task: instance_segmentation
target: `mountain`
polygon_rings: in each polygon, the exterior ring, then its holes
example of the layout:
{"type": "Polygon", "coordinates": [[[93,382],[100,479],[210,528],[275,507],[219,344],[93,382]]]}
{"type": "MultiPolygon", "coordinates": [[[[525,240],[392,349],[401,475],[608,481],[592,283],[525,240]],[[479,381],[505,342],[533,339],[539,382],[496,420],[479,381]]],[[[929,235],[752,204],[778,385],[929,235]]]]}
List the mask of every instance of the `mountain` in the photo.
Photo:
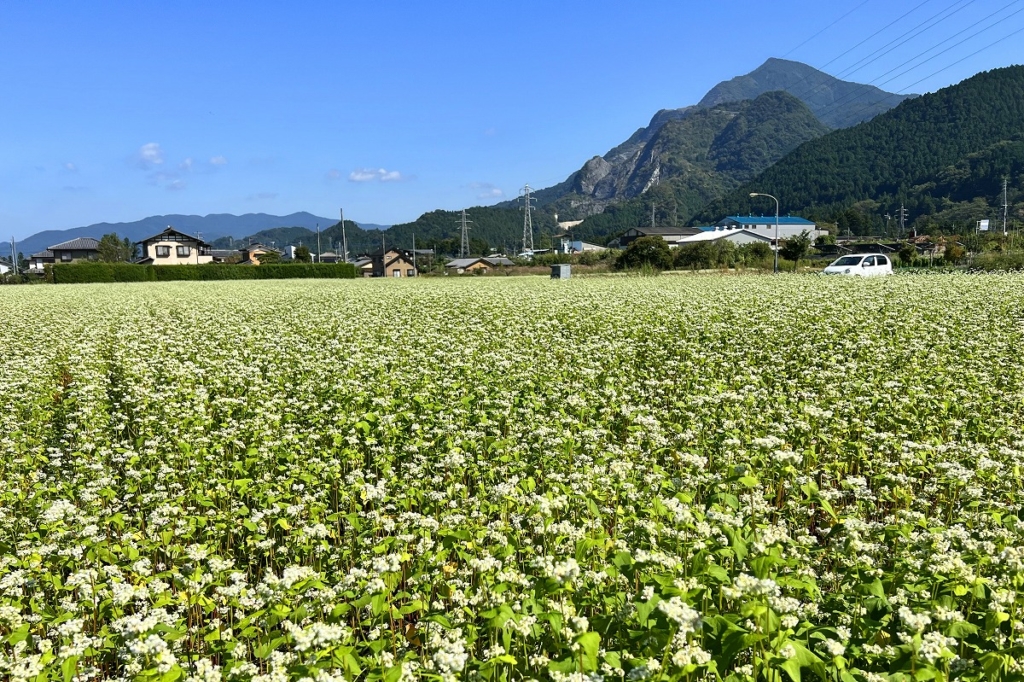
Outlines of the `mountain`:
{"type": "MultiPolygon", "coordinates": [[[[664,225],[681,224],[707,203],[754,177],[800,144],[825,134],[829,131],[800,100],[784,92],[772,90],[752,100],[726,103],[697,109],[685,117],[667,120],[631,157],[614,165],[597,156],[572,178],[570,201],[579,202],[583,196],[611,203],[617,198],[624,197],[598,215],[590,216],[573,232],[581,239],[597,240],[653,220],[664,225]]],[[[563,199],[553,203],[552,208],[561,208],[563,199]]]]}
{"type": "MultiPolygon", "coordinates": [[[[17,250],[26,255],[41,251],[51,245],[79,237],[90,237],[98,239],[105,234],[112,233],[137,241],[158,233],[170,225],[181,231],[191,234],[199,234],[208,241],[227,236],[242,238],[260,231],[278,227],[302,227],[313,230],[318,222],[322,226],[332,224],[332,219],[320,217],[302,211],[285,216],[275,216],[261,213],[240,215],[224,214],[211,214],[206,216],[174,214],[148,217],[138,221],[123,223],[101,223],[64,230],[47,230],[39,232],[17,242],[17,250]]],[[[0,255],[10,255],[10,243],[0,244],[0,255]]]]}
{"type": "MultiPolygon", "coordinates": [[[[778,113],[781,128],[788,125],[780,120],[793,114],[791,99],[799,100],[820,123],[813,132],[818,136],[832,128],[848,126],[868,119],[898,104],[909,96],[888,93],[872,86],[843,81],[799,62],[772,58],[750,73],[718,84],[708,92],[698,104],[676,109],[661,110],[654,115],[647,126],[636,131],[627,140],[601,156],[595,156],[563,182],[535,193],[539,205],[548,207],[565,219],[580,219],[600,213],[610,205],[639,196],[651,186],[640,180],[654,178],[660,181],[673,177],[672,172],[707,172],[706,168],[661,168],[656,162],[660,155],[648,154],[648,147],[664,128],[696,117],[701,120],[692,124],[706,137],[706,126],[723,117],[707,112],[738,110],[735,103],[755,100],[768,93],[782,91],[791,96],[776,101],[787,103],[778,113]]],[[[733,175],[727,159],[728,154],[746,155],[744,143],[738,142],[727,149],[719,145],[718,170],[726,187],[744,180],[744,168],[738,167],[739,175],[733,175]]],[[[692,178],[688,182],[714,192],[722,190],[721,183],[692,178]]],[[[758,152],[769,165],[780,157],[778,144],[772,149],[763,148],[758,152]]],[[[684,205],[694,206],[702,191],[676,199],[684,205]]],[[[679,143],[686,147],[701,146],[700,139],[690,142],[676,135],[679,143]]],[[[781,146],[783,152],[788,151],[794,138],[787,138],[781,146]]],[[[765,136],[758,135],[750,143],[764,144],[765,136]]],[[[770,118],[772,111],[761,111],[760,116],[770,118]]],[[[768,124],[763,120],[759,125],[763,129],[768,124]]],[[[799,124],[808,132],[810,127],[799,124]]]]}
{"type": "Polygon", "coordinates": [[[833,129],[850,127],[873,117],[896,106],[904,100],[916,96],[888,93],[873,86],[840,80],[803,63],[775,58],[770,58],[754,71],[718,84],[707,93],[697,107],[711,107],[721,103],[755,98],[765,92],[777,90],[788,92],[804,102],[821,122],[833,129]]]}
{"type": "Polygon", "coordinates": [[[902,201],[912,216],[931,216],[927,220],[972,225],[974,220],[994,216],[994,209],[1002,203],[1002,179],[1009,178],[1011,204],[1024,197],[1021,187],[1024,175],[1024,66],[1014,66],[980,73],[956,85],[910,100],[858,127],[840,130],[806,143],[751,180],[703,209],[694,220],[706,220],[728,213],[744,213],[764,206],[751,204],[749,191],[767,192],[779,198],[783,210],[814,214],[821,219],[861,223],[864,219],[878,226],[884,213],[896,214],[902,201]]]}

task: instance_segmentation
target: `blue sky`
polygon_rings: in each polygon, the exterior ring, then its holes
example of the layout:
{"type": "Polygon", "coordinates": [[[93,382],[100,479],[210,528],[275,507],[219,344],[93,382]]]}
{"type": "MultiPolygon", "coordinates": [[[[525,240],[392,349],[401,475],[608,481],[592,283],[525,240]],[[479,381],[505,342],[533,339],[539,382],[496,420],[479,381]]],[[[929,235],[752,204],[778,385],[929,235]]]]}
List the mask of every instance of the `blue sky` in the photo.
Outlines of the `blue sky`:
{"type": "Polygon", "coordinates": [[[0,239],[94,223],[132,221],[151,215],[306,211],[381,224],[411,221],[427,210],[464,208],[516,197],[521,186],[548,187],[624,140],[660,109],[694,104],[717,82],[751,71],[771,56],[801,61],[851,81],[874,82],[894,92],[930,92],[984,70],[1024,62],[1024,0],[890,0],[682,2],[678,1],[444,2],[205,2],[144,3],[5,0],[0,8],[0,239]]]}

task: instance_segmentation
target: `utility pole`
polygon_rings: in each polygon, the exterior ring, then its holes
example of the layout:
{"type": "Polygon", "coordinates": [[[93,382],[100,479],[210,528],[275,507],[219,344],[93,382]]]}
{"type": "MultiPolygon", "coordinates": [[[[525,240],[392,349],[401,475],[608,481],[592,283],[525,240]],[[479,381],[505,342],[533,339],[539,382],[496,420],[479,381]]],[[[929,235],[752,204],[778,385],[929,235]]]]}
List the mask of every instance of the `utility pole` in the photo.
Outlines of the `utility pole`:
{"type": "Polygon", "coordinates": [[[468,224],[473,222],[467,219],[466,209],[462,209],[461,214],[461,227],[460,258],[467,258],[470,254],[470,250],[468,234],[468,224]]]}
{"type": "Polygon", "coordinates": [[[906,234],[905,227],[905,223],[907,214],[907,210],[901,202],[900,214],[899,212],[900,224],[900,235],[901,237],[906,234]]]}
{"type": "Polygon", "coordinates": [[[319,226],[318,222],[316,223],[317,239],[317,247],[318,245],[317,254],[317,263],[319,264],[321,261],[321,250],[322,252],[321,246],[319,226]]]}
{"type": "Polygon", "coordinates": [[[418,274],[416,258],[416,251],[415,236],[415,232],[412,235],[412,253],[414,269],[418,274]]]}
{"type": "Polygon", "coordinates": [[[343,209],[344,208],[340,209],[341,220],[343,248],[343,256],[344,262],[348,263],[348,258],[347,239],[345,229],[344,220],[343,209]]]}
{"type": "Polygon", "coordinates": [[[11,257],[13,268],[13,274],[17,276],[19,274],[18,261],[18,257],[16,247],[16,241],[12,235],[11,242],[11,257]]]}
{"type": "Polygon", "coordinates": [[[892,216],[887,213],[883,216],[886,221],[885,235],[886,239],[890,237],[890,223],[892,216]]]}
{"type": "Polygon", "coordinates": [[[651,212],[651,222],[650,226],[652,229],[656,227],[655,221],[656,209],[656,204],[652,203],[651,212]]]}
{"type": "Polygon", "coordinates": [[[1004,182],[1003,191],[1004,195],[1003,212],[1003,233],[1004,239],[1007,235],[1007,214],[1008,210],[1007,197],[1007,180],[1008,179],[1004,178],[1004,182]]]}
{"type": "Polygon", "coordinates": [[[523,240],[523,252],[532,258],[534,248],[532,219],[533,199],[531,195],[532,190],[528,184],[520,191],[520,199],[523,203],[524,215],[523,240]]]}

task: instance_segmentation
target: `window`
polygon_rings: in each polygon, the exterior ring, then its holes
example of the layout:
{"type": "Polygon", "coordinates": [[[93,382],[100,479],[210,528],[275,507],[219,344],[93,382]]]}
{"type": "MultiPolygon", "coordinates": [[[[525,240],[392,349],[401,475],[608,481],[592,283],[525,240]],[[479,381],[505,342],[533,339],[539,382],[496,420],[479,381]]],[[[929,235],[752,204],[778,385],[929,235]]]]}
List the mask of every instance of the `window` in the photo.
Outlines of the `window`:
{"type": "Polygon", "coordinates": [[[888,259],[884,256],[877,256],[876,259],[876,263],[877,265],[881,265],[883,266],[888,264],[888,259]]]}
{"type": "Polygon", "coordinates": [[[402,274],[400,269],[395,269],[393,272],[393,277],[399,278],[403,275],[402,274]]]}
{"type": "Polygon", "coordinates": [[[72,253],[69,251],[62,251],[61,253],[60,260],[63,262],[72,262],[72,253]]]}
{"type": "Polygon", "coordinates": [[[166,245],[157,245],[155,248],[155,255],[160,258],[169,257],[170,253],[170,247],[166,245]]]}
{"type": "Polygon", "coordinates": [[[410,277],[414,277],[415,275],[415,270],[413,269],[408,269],[407,272],[407,276],[410,277]]]}
{"type": "Polygon", "coordinates": [[[189,257],[191,251],[191,247],[187,246],[179,245],[176,248],[176,254],[178,258],[185,258],[189,257]]]}

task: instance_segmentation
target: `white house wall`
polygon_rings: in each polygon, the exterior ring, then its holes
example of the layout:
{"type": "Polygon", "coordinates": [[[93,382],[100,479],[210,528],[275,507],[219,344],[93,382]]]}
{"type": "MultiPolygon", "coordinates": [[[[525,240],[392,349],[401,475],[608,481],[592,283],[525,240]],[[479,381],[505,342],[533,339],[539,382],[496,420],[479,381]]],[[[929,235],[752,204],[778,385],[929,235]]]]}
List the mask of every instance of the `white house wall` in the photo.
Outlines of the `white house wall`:
{"type": "Polygon", "coordinates": [[[213,262],[213,255],[198,255],[198,247],[194,244],[189,244],[178,241],[159,241],[157,242],[152,242],[146,245],[147,250],[146,257],[153,259],[153,265],[160,265],[204,264],[213,262]],[[185,257],[178,257],[177,252],[177,246],[188,246],[190,250],[189,256],[185,257]],[[157,257],[157,246],[165,246],[169,248],[169,256],[157,257]]]}

